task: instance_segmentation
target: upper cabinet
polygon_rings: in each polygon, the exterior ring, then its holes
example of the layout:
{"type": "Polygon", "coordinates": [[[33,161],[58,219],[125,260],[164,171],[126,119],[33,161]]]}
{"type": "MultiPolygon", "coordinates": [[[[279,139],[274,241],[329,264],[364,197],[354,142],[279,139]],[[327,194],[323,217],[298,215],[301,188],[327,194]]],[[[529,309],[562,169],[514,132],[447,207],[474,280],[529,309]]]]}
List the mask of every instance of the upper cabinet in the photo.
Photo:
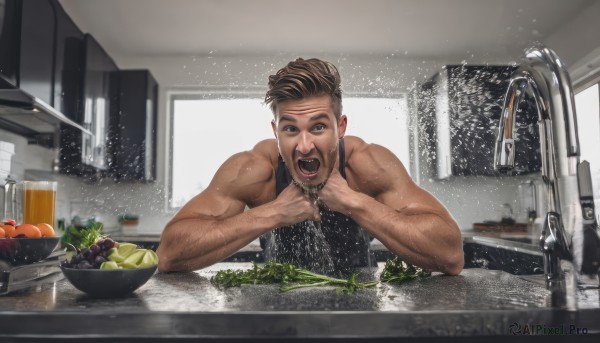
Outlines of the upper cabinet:
{"type": "Polygon", "coordinates": [[[63,55],[61,34],[62,30],[61,22],[67,17],[57,0],[1,0],[0,5],[0,128],[25,136],[30,143],[56,148],[58,127],[63,123],[70,125],[83,133],[87,131],[62,113],[64,103],[55,96],[63,93],[61,77],[56,72],[62,72],[63,55]]]}
{"type": "Polygon", "coordinates": [[[19,61],[20,56],[21,16],[21,4],[16,0],[7,0],[5,1],[0,1],[0,87],[5,88],[14,87],[18,87],[19,61]]]}
{"type": "MultiPolygon", "coordinates": [[[[453,176],[497,176],[501,174],[493,168],[495,143],[504,100],[511,74],[516,67],[505,66],[449,65],[433,77],[432,81],[421,86],[421,91],[428,96],[419,97],[424,102],[420,107],[420,117],[431,118],[431,123],[423,126],[425,136],[429,137],[432,160],[435,161],[434,176],[440,180],[453,176]]],[[[521,175],[539,171],[541,167],[539,139],[536,107],[531,99],[525,99],[519,106],[520,115],[516,118],[516,164],[513,175],[521,175]]]]}
{"type": "Polygon", "coordinates": [[[20,88],[39,98],[48,104],[52,104],[52,85],[54,53],[54,34],[56,26],[56,21],[54,3],[50,0],[8,0],[0,2],[0,72],[2,87],[20,88]]]}
{"type": "Polygon", "coordinates": [[[115,62],[92,35],[83,33],[64,10],[58,0],[0,0],[0,128],[28,137],[30,143],[59,148],[58,170],[66,174],[85,176],[111,176],[118,180],[150,181],[155,179],[157,83],[147,70],[120,71],[115,62]]]}
{"type": "Polygon", "coordinates": [[[111,121],[111,148],[112,154],[111,173],[116,180],[129,181],[153,181],[156,176],[156,140],[157,102],[158,84],[148,70],[123,70],[115,74],[115,88],[119,90],[119,111],[113,113],[114,117],[111,121]]]}
{"type": "Polygon", "coordinates": [[[56,26],[55,3],[50,0],[22,0],[22,12],[19,79],[19,88],[37,97],[49,105],[53,106],[53,83],[55,35],[56,26]]]}
{"type": "Polygon", "coordinates": [[[111,116],[109,111],[114,110],[118,100],[113,91],[111,94],[111,77],[118,71],[118,67],[112,59],[95,39],[87,33],[84,40],[84,62],[85,66],[84,70],[83,89],[83,111],[80,123],[85,128],[91,131],[95,136],[84,135],[82,153],[84,158],[83,163],[99,170],[104,171],[108,169],[108,162],[107,147],[111,116]]]}
{"type": "Polygon", "coordinates": [[[52,105],[60,112],[61,112],[71,119],[77,121],[82,107],[82,96],[83,68],[84,68],[82,51],[84,38],[84,34],[77,26],[60,5],[56,5],[56,38],[53,100],[52,105]]]}
{"type": "MultiPolygon", "coordinates": [[[[118,69],[116,64],[91,34],[85,34],[81,45],[80,58],[82,65],[80,73],[72,70],[74,76],[81,75],[80,84],[80,91],[76,91],[72,94],[79,103],[71,104],[74,108],[74,120],[87,130],[91,131],[93,135],[83,134],[63,127],[61,142],[61,171],[68,174],[85,175],[99,175],[108,172],[109,159],[108,150],[108,141],[111,115],[111,111],[118,111],[117,93],[111,87],[111,81],[118,69]]],[[[77,46],[74,39],[73,44],[77,46]]],[[[64,45],[68,47],[68,42],[64,45]]]]}

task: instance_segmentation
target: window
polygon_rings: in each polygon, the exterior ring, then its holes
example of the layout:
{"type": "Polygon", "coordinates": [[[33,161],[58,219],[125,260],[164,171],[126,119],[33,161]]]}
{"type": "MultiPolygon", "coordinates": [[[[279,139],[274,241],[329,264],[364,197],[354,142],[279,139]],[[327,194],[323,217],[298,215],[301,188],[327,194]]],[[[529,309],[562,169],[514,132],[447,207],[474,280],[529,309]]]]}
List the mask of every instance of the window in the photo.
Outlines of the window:
{"type": "Polygon", "coordinates": [[[594,190],[594,198],[597,216],[600,214],[600,155],[598,152],[598,146],[600,146],[600,100],[599,85],[595,83],[592,87],[587,88],[575,95],[575,108],[577,116],[579,141],[580,145],[580,161],[586,160],[590,163],[590,167],[592,178],[592,183],[594,190]]]}
{"type": "Polygon", "coordinates": [[[578,127],[578,131],[581,149],[581,160],[586,160],[590,163],[592,171],[600,172],[600,154],[598,154],[598,146],[600,146],[600,112],[599,86],[596,84],[575,95],[575,106],[577,115],[578,127]]]}
{"type": "Polygon", "coordinates": [[[269,109],[262,104],[262,99],[253,98],[247,99],[188,99],[174,100],[173,106],[172,165],[171,171],[172,179],[172,207],[180,207],[190,199],[208,186],[219,166],[228,158],[237,152],[249,150],[259,141],[273,137],[271,126],[272,115],[269,109]]]}
{"type": "MultiPolygon", "coordinates": [[[[272,114],[269,108],[264,105],[262,98],[207,99],[199,96],[194,98],[172,96],[172,127],[171,207],[176,208],[180,207],[208,186],[219,166],[234,153],[251,149],[259,141],[274,137],[271,127],[272,114]]],[[[359,136],[368,143],[375,143],[385,146],[398,156],[407,165],[409,155],[408,146],[407,113],[405,98],[394,99],[386,98],[354,98],[348,97],[343,100],[344,112],[348,117],[347,135],[359,136]]]]}

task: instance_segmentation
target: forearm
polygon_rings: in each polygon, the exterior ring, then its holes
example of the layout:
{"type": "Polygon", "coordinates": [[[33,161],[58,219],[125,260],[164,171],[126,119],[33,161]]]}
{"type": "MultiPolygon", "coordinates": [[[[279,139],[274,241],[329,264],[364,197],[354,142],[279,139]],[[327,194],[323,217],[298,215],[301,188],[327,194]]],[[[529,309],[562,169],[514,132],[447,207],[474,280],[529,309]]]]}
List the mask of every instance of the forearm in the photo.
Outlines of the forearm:
{"type": "Polygon", "coordinates": [[[356,193],[349,202],[348,213],[359,225],[384,244],[390,251],[403,258],[407,262],[434,271],[439,271],[454,275],[460,273],[464,264],[461,235],[456,223],[449,216],[432,212],[422,213],[407,211],[398,211],[363,193],[356,193]]]}
{"type": "Polygon", "coordinates": [[[168,224],[161,238],[161,242],[157,252],[159,259],[159,271],[190,271],[200,269],[218,262],[231,255],[264,233],[275,227],[277,223],[276,214],[268,206],[264,205],[225,219],[174,218],[172,222],[168,224]]]}

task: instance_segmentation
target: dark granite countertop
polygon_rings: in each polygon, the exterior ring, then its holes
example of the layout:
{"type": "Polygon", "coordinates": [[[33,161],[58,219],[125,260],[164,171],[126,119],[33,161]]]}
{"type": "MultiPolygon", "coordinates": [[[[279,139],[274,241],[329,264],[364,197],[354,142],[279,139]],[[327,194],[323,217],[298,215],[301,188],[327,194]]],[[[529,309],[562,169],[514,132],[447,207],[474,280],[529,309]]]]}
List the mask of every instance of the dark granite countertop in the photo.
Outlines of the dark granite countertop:
{"type": "MultiPolygon", "coordinates": [[[[431,277],[398,285],[380,284],[377,288],[360,290],[353,294],[338,293],[333,287],[302,289],[281,293],[276,285],[259,285],[219,290],[210,283],[210,277],[221,269],[250,267],[250,263],[221,263],[197,272],[157,274],[133,294],[121,299],[92,299],[63,280],[30,290],[0,297],[0,341],[60,339],[90,337],[99,340],[133,339],[170,341],[176,338],[230,339],[235,338],[276,339],[348,338],[381,339],[400,337],[460,336],[464,337],[495,336],[509,337],[511,325],[551,327],[562,327],[568,332],[572,328],[586,329],[587,335],[600,335],[600,297],[598,289],[580,290],[578,296],[579,310],[573,311],[550,307],[550,294],[538,280],[516,276],[500,271],[475,268],[464,270],[458,277],[435,274],[431,277]]],[[[383,266],[381,262],[378,269],[365,270],[363,278],[375,279],[383,266]]]]}

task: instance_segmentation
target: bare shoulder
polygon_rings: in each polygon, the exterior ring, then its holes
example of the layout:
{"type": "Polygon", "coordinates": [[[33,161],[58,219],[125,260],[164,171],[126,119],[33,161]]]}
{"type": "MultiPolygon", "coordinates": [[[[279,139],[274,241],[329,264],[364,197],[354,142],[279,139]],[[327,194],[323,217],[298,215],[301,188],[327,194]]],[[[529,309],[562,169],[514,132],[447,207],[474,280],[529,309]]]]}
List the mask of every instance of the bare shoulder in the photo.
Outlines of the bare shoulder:
{"type": "Polygon", "coordinates": [[[250,152],[254,154],[254,156],[264,160],[264,162],[270,161],[270,162],[273,167],[276,166],[279,153],[278,151],[277,142],[275,139],[265,139],[265,140],[258,142],[253,148],[250,152]]]}
{"type": "Polygon", "coordinates": [[[270,183],[274,182],[274,172],[277,159],[277,146],[275,140],[267,140],[257,143],[251,150],[238,153],[233,155],[227,160],[223,164],[218,170],[208,189],[218,189],[222,192],[226,192],[231,197],[245,202],[249,205],[266,195],[270,194],[270,183]]]}
{"type": "Polygon", "coordinates": [[[349,184],[355,188],[355,189],[370,195],[375,196],[383,192],[412,183],[412,181],[403,164],[396,155],[386,148],[380,145],[367,143],[359,137],[349,136],[344,138],[346,149],[346,161],[347,177],[349,184]]]}
{"type": "Polygon", "coordinates": [[[243,212],[245,207],[268,202],[275,197],[274,167],[272,161],[273,147],[277,149],[273,142],[264,141],[257,144],[253,149],[235,154],[228,158],[218,169],[208,187],[185,204],[177,214],[172,221],[190,218],[208,217],[213,218],[226,218],[243,212]]]}
{"type": "Polygon", "coordinates": [[[346,151],[346,159],[349,160],[352,155],[353,155],[355,151],[358,151],[365,148],[369,145],[362,139],[356,136],[344,136],[344,144],[346,151]]]}
{"type": "Polygon", "coordinates": [[[344,139],[346,151],[346,161],[347,166],[357,169],[365,168],[370,169],[374,166],[385,166],[396,167],[402,164],[398,157],[385,147],[377,144],[367,143],[359,137],[352,136],[348,136],[344,139]]]}
{"type": "Polygon", "coordinates": [[[362,139],[349,137],[348,142],[349,148],[346,154],[346,173],[349,186],[355,190],[371,196],[394,209],[406,214],[435,213],[443,217],[449,222],[454,223],[450,215],[442,204],[433,196],[415,183],[400,160],[388,149],[380,145],[366,143],[362,139]]]}

